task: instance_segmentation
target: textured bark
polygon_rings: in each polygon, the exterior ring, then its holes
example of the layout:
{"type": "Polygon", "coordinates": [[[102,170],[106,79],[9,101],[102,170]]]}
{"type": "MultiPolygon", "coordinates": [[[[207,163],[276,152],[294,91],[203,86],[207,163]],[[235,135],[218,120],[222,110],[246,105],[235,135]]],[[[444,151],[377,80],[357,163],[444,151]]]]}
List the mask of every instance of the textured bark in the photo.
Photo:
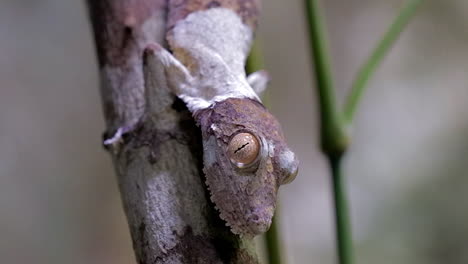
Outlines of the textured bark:
{"type": "Polygon", "coordinates": [[[143,61],[143,51],[149,42],[163,43],[166,24],[166,0],[88,0],[88,4],[95,38],[102,82],[101,92],[107,126],[106,138],[112,137],[120,127],[124,132],[121,139],[110,147],[123,203],[129,226],[138,263],[144,264],[157,263],[258,263],[253,247],[253,241],[239,238],[231,233],[220,219],[209,200],[202,173],[202,153],[200,133],[184,104],[173,96],[165,85],[154,78],[151,51],[147,52],[143,61]]]}

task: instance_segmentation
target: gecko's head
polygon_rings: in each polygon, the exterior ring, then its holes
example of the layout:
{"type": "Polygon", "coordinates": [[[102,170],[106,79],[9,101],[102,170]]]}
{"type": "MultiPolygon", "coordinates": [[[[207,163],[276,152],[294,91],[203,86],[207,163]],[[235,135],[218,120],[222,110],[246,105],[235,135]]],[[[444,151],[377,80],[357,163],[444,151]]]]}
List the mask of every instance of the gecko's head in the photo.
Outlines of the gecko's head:
{"type": "Polygon", "coordinates": [[[204,169],[208,187],[211,193],[211,198],[220,213],[220,217],[230,226],[233,233],[249,236],[253,236],[267,231],[271,223],[276,204],[277,191],[279,186],[290,182],[295,178],[298,170],[298,161],[294,153],[288,148],[279,124],[275,117],[268,112],[262,104],[254,100],[233,98],[217,103],[211,107],[196,114],[197,120],[202,128],[204,151],[204,169]]]}

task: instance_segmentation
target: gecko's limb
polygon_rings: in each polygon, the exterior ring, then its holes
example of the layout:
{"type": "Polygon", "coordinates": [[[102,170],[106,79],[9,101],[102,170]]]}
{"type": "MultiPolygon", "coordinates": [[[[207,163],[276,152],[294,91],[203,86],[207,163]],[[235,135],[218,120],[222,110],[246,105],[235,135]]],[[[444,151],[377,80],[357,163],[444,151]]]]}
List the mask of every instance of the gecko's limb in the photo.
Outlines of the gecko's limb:
{"type": "Polygon", "coordinates": [[[249,98],[260,101],[258,96],[249,84],[247,80],[244,68],[239,68],[234,65],[229,64],[216,50],[205,44],[194,44],[186,51],[184,64],[191,65],[190,69],[192,74],[196,80],[196,85],[197,89],[189,94],[188,95],[193,97],[202,98],[210,103],[210,104],[199,109],[205,108],[216,102],[222,101],[228,98],[249,98]]]}
{"type": "Polygon", "coordinates": [[[165,69],[166,67],[164,61],[168,61],[171,59],[163,58],[166,56],[162,47],[157,44],[150,44],[145,48],[143,55],[143,69],[145,84],[146,111],[152,115],[157,116],[162,112],[166,112],[161,108],[164,106],[170,105],[170,103],[160,103],[163,102],[167,102],[173,100],[169,93],[163,93],[164,98],[161,98],[161,94],[156,90],[161,89],[168,89],[167,78],[166,79],[165,69]],[[162,54],[158,55],[159,50],[162,54]]]}
{"type": "Polygon", "coordinates": [[[104,137],[103,144],[104,148],[114,153],[118,153],[119,152],[121,148],[121,144],[123,143],[123,136],[128,133],[132,131],[134,127],[134,125],[130,125],[132,126],[120,127],[111,135],[110,137],[108,132],[105,132],[103,136],[104,137]]]}
{"type": "MultiPolygon", "coordinates": [[[[179,55],[183,61],[183,63],[158,44],[150,44],[147,49],[153,51],[155,59],[156,77],[167,83],[167,86],[180,98],[185,102],[192,113],[198,110],[205,109],[217,102],[223,101],[228,98],[249,98],[259,101],[261,101],[246,79],[244,71],[240,72],[235,72],[223,59],[215,50],[211,49],[205,45],[195,44],[188,50],[183,55],[179,55]],[[183,65],[189,65],[189,68],[183,65]]],[[[268,79],[266,73],[258,72],[251,77],[252,82],[259,91],[265,88],[268,79]]]]}
{"type": "Polygon", "coordinates": [[[185,102],[190,110],[198,108],[201,106],[206,107],[212,104],[199,95],[198,82],[191,74],[187,68],[169,52],[158,44],[156,43],[151,43],[145,50],[146,53],[151,52],[154,56],[152,70],[155,74],[154,78],[158,78],[160,82],[164,82],[171,90],[171,91],[185,102]]]}
{"type": "Polygon", "coordinates": [[[145,52],[146,54],[150,53],[154,54],[155,61],[153,59],[154,66],[153,68],[158,72],[159,78],[163,78],[169,87],[177,94],[181,93],[182,91],[186,91],[185,87],[188,87],[192,80],[190,73],[186,67],[180,62],[170,53],[160,45],[156,43],[151,43],[146,47],[145,52]]]}
{"type": "MultiPolygon", "coordinates": [[[[180,69],[180,76],[185,77],[188,73],[183,65],[182,65],[158,44],[154,43],[149,45],[145,48],[143,56],[144,63],[146,111],[155,114],[161,112],[161,105],[169,105],[167,104],[153,103],[156,95],[155,89],[167,87],[166,69],[171,67],[180,69]]],[[[120,127],[114,132],[112,132],[112,136],[108,136],[109,133],[105,133],[105,137],[103,141],[104,147],[113,149],[118,151],[119,147],[123,140],[123,135],[133,130],[134,124],[132,126],[124,127],[120,127]]],[[[172,98],[163,98],[165,99],[158,98],[159,102],[162,100],[172,100],[172,98]]],[[[183,77],[178,79],[184,79],[183,77]]]]}
{"type": "Polygon", "coordinates": [[[261,96],[267,87],[268,84],[270,80],[270,77],[267,71],[263,70],[261,70],[250,74],[247,78],[247,80],[249,84],[258,96],[261,96]]]}

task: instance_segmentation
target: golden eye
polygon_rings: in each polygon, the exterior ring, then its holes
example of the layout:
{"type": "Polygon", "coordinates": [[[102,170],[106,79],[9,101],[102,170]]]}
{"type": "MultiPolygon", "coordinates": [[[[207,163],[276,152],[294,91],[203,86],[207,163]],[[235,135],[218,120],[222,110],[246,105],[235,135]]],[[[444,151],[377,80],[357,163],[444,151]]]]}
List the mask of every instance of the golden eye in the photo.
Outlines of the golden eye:
{"type": "Polygon", "coordinates": [[[260,144],[256,137],[252,134],[247,132],[242,132],[244,133],[239,133],[232,138],[229,143],[227,151],[228,152],[228,156],[233,164],[240,168],[246,167],[254,162],[257,158],[259,154],[260,150],[260,144]]]}

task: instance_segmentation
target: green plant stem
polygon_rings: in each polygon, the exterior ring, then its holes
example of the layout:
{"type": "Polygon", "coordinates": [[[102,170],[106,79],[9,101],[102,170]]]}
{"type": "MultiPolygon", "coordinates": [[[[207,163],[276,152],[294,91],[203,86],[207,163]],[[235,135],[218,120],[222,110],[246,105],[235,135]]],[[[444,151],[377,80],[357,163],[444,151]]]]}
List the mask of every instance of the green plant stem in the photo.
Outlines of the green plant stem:
{"type": "MultiPolygon", "coordinates": [[[[269,264],[281,264],[283,259],[282,258],[282,250],[281,239],[279,231],[278,224],[279,206],[277,206],[276,211],[269,230],[266,232],[265,237],[266,251],[269,264]]],[[[257,71],[264,68],[263,58],[262,54],[258,40],[254,41],[254,42],[246,64],[246,70],[247,74],[257,71]]],[[[264,93],[263,100],[263,104],[267,107],[269,107],[269,103],[268,90],[264,93]]]]}
{"type": "Polygon", "coordinates": [[[318,93],[321,130],[321,142],[323,152],[328,155],[342,155],[348,144],[348,138],[342,118],[340,109],[338,109],[333,82],[327,37],[322,15],[319,8],[318,0],[305,0],[310,42],[310,48],[312,52],[312,58],[314,65],[317,91],[318,93]]]}
{"type": "Polygon", "coordinates": [[[252,45],[249,56],[248,56],[246,64],[246,70],[247,74],[249,74],[259,70],[263,69],[264,66],[263,55],[261,51],[259,41],[255,39],[252,44],[252,45]]]}
{"type": "Polygon", "coordinates": [[[332,176],[332,189],[334,200],[335,217],[336,227],[336,239],[339,263],[342,264],[352,264],[352,240],[349,225],[348,207],[342,179],[340,171],[340,164],[341,158],[346,150],[348,145],[348,135],[342,118],[340,109],[338,108],[332,79],[331,67],[325,28],[322,16],[318,4],[318,0],[305,0],[307,14],[307,18],[312,56],[315,68],[316,87],[318,95],[321,131],[321,142],[322,150],[329,160],[332,176]]]}
{"type": "Polygon", "coordinates": [[[282,248],[278,223],[278,209],[277,207],[276,212],[276,213],[272,221],[270,228],[265,235],[266,248],[268,257],[268,263],[271,264],[279,264],[283,263],[282,252],[282,248]]]}
{"type": "Polygon", "coordinates": [[[344,180],[342,176],[341,167],[341,158],[333,158],[332,156],[329,160],[332,176],[332,187],[335,215],[336,237],[338,253],[338,259],[340,264],[351,264],[353,259],[352,252],[352,241],[351,230],[347,197],[346,193],[344,180]]]}
{"type": "Polygon", "coordinates": [[[366,60],[359,70],[352,84],[351,90],[346,100],[344,108],[344,118],[347,124],[351,123],[355,114],[359,102],[370,79],[384,58],[398,38],[405,27],[416,12],[417,9],[424,0],[409,0],[401,10],[395,20],[381,39],[371,54],[366,60]]]}
{"type": "Polygon", "coordinates": [[[351,123],[359,101],[363,94],[368,81],[374,72],[415,12],[416,8],[420,5],[423,0],[409,0],[396,19],[358,73],[346,102],[343,113],[338,109],[333,83],[325,26],[319,7],[318,0],[305,0],[310,42],[315,69],[316,87],[318,95],[321,131],[321,144],[322,150],[328,159],[332,175],[332,189],[334,201],[336,232],[336,239],[339,264],[353,264],[352,241],[347,199],[343,177],[341,170],[341,160],[346,151],[349,144],[349,136],[346,127],[351,123]]]}
{"type": "MultiPolygon", "coordinates": [[[[256,71],[263,70],[265,66],[264,64],[263,53],[262,53],[260,41],[256,38],[252,45],[250,53],[247,59],[246,66],[246,74],[250,74],[256,71]]],[[[271,103],[269,90],[267,88],[266,90],[261,97],[263,104],[268,108],[269,108],[271,103]]]]}

